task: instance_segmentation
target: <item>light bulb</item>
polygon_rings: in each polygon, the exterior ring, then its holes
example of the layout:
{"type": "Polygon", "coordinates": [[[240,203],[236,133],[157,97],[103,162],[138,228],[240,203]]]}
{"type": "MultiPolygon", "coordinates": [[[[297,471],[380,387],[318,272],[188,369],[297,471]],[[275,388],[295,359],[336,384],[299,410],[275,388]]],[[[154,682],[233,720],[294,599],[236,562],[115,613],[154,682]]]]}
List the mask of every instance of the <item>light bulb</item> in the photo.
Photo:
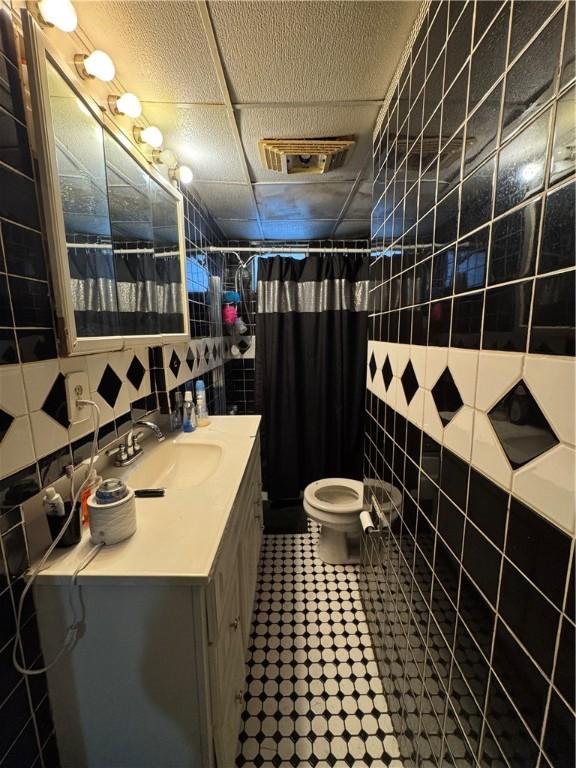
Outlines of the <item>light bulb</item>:
{"type": "Polygon", "coordinates": [[[193,172],[189,167],[184,165],[180,165],[176,170],[177,177],[182,184],[187,185],[191,183],[193,179],[193,172]]]}
{"type": "Polygon", "coordinates": [[[163,136],[160,130],[154,126],[149,126],[143,129],[137,126],[134,129],[134,137],[138,143],[146,143],[154,149],[158,149],[162,146],[163,140],[163,136]]]}
{"type": "Polygon", "coordinates": [[[111,81],[115,75],[115,68],[111,58],[104,52],[100,50],[94,50],[90,55],[80,54],[75,55],[75,62],[77,70],[83,79],[93,77],[105,82],[111,81]]]}
{"type": "Polygon", "coordinates": [[[157,164],[161,164],[171,166],[175,165],[177,161],[175,156],[173,152],[169,149],[162,150],[156,149],[152,152],[152,158],[153,162],[157,164]]]}
{"type": "Polygon", "coordinates": [[[134,119],[138,118],[142,114],[142,109],[140,101],[136,95],[126,92],[122,96],[110,95],[108,98],[109,107],[112,114],[122,114],[134,119]]]}
{"type": "Polygon", "coordinates": [[[77,15],[74,7],[70,0],[41,0],[38,4],[38,9],[43,20],[46,24],[54,26],[65,32],[73,32],[77,26],[77,15]]]}
{"type": "Polygon", "coordinates": [[[169,175],[171,179],[176,180],[185,185],[187,185],[191,183],[193,179],[193,173],[191,169],[187,166],[183,165],[178,165],[169,170],[169,175]]]}

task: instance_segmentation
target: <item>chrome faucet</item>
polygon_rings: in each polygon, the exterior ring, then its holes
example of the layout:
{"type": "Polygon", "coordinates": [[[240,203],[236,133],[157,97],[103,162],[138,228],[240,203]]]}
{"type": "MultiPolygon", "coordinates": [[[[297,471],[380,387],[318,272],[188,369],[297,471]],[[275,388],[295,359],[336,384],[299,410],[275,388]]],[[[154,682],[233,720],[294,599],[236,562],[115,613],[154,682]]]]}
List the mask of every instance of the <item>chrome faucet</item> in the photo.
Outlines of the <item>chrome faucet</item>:
{"type": "MultiPolygon", "coordinates": [[[[106,456],[115,456],[114,463],[116,467],[124,467],[130,465],[144,452],[139,442],[142,435],[142,431],[135,432],[133,427],[125,436],[124,442],[120,443],[117,447],[106,452],[106,456]]],[[[139,420],[134,423],[134,427],[142,427],[150,429],[155,436],[158,442],[164,441],[165,437],[159,427],[154,423],[150,421],[139,420]]]]}

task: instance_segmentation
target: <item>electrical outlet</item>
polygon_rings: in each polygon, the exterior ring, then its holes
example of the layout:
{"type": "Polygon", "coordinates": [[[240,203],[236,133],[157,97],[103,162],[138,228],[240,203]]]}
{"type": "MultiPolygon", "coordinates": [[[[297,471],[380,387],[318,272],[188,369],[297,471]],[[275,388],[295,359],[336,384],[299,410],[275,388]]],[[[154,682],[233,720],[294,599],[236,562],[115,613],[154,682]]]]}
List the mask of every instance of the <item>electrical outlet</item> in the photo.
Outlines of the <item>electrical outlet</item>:
{"type": "Polygon", "coordinates": [[[84,372],[74,372],[66,375],[65,384],[66,382],[66,395],[69,419],[71,424],[78,423],[87,420],[91,414],[91,408],[86,406],[84,407],[78,407],[76,403],[79,399],[90,399],[88,375],[84,372]]]}

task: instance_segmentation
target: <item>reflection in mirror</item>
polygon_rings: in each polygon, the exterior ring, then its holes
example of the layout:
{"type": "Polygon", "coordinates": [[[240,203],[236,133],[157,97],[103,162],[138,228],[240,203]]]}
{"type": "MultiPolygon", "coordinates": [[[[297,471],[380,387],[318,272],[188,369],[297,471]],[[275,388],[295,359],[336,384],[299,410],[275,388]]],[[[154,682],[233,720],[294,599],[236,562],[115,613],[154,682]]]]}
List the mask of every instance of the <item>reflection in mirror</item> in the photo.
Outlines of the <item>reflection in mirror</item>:
{"type": "Polygon", "coordinates": [[[67,248],[71,280],[71,287],[77,335],[81,337],[114,335],[118,334],[114,262],[112,253],[102,129],[84,104],[67,84],[51,63],[47,61],[47,76],[67,248]]]}
{"type": "Polygon", "coordinates": [[[151,182],[154,259],[156,278],[156,284],[157,304],[160,315],[160,326],[159,331],[165,333],[178,332],[182,329],[183,316],[180,267],[177,211],[174,199],[156,183],[151,182]]]}

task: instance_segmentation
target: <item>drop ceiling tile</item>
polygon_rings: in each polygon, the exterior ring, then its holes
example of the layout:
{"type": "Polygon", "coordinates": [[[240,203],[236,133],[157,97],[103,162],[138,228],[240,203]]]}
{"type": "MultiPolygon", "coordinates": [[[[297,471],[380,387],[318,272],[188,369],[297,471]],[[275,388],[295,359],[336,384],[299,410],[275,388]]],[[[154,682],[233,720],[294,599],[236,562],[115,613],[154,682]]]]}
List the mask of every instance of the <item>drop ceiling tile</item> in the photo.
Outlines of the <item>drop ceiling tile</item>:
{"type": "Polygon", "coordinates": [[[317,184],[295,184],[291,183],[281,184],[259,184],[254,187],[257,202],[261,217],[267,220],[283,220],[334,219],[338,217],[349,192],[350,184],[333,182],[317,184]]]}
{"type": "Polygon", "coordinates": [[[245,182],[246,178],[234,139],[234,133],[231,127],[224,107],[216,105],[198,105],[144,102],[143,107],[148,120],[159,127],[163,133],[166,147],[170,148],[182,163],[188,163],[192,169],[196,181],[204,180],[230,182],[245,182]]]}
{"type": "Polygon", "coordinates": [[[200,182],[194,184],[194,188],[213,216],[218,219],[256,219],[257,212],[249,185],[229,184],[204,184],[200,182]]]}
{"type": "Polygon", "coordinates": [[[357,141],[351,150],[342,168],[324,174],[297,174],[292,177],[303,183],[313,183],[348,180],[353,181],[359,172],[363,171],[367,160],[372,151],[372,133],[379,109],[379,105],[336,105],[327,104],[320,106],[265,106],[239,109],[236,114],[240,132],[251,174],[255,181],[282,181],[290,177],[262,168],[258,147],[258,141],[265,138],[311,138],[353,135],[357,141]]]}
{"type": "Polygon", "coordinates": [[[135,92],[143,100],[182,102],[220,101],[222,97],[196,3],[164,0],[161,4],[137,0],[120,2],[107,0],[77,3],[76,7],[80,26],[95,48],[101,48],[112,56],[116,66],[117,76],[127,90],[135,92]]]}
{"type": "Polygon", "coordinates": [[[256,240],[261,238],[262,234],[257,220],[231,220],[217,219],[217,223],[226,238],[233,240],[256,240]]]}
{"type": "Polygon", "coordinates": [[[335,221],[318,221],[311,220],[307,221],[263,221],[264,236],[266,239],[287,240],[311,240],[329,238],[334,227],[335,221]]]}
{"type": "Polygon", "coordinates": [[[282,1],[274,2],[272,11],[270,2],[247,2],[236,0],[228,2],[210,2],[210,11],[233,98],[244,102],[364,99],[383,99],[420,6],[417,2],[371,2],[353,3],[309,2],[296,4],[282,1]],[[377,55],[366,56],[366,51],[377,51],[377,55]]]}

